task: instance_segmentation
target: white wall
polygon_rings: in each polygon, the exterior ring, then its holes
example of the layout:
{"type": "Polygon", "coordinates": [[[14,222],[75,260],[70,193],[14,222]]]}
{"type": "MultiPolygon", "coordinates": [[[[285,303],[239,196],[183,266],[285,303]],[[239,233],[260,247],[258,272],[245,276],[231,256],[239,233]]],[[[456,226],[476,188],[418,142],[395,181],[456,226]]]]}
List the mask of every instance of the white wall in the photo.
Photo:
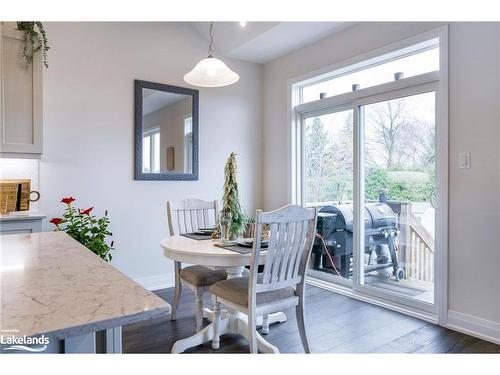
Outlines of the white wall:
{"type": "Polygon", "coordinates": [[[193,197],[209,200],[222,197],[224,163],[231,151],[237,151],[240,191],[243,205],[252,210],[261,206],[261,91],[262,73],[259,65],[226,59],[227,64],[240,74],[240,81],[230,87],[200,90],[199,134],[200,138],[200,181],[133,181],[134,153],[134,114],[133,79],[139,79],[187,87],[181,77],[206,55],[207,45],[188,24],[176,23],[46,23],[46,29],[50,43],[49,68],[44,71],[44,152],[40,165],[41,210],[49,217],[60,215],[64,206],[59,203],[62,196],[73,195],[79,207],[95,206],[95,212],[100,215],[108,208],[117,250],[114,254],[113,264],[125,273],[151,287],[159,286],[172,279],[173,266],[162,254],[158,241],[167,235],[166,216],[166,201],[193,197]]]}
{"type": "Polygon", "coordinates": [[[449,227],[449,288],[450,310],[475,316],[500,323],[500,109],[500,23],[465,24],[459,23],[450,26],[449,73],[450,168],[449,227]],[[458,153],[462,151],[472,151],[472,168],[468,170],[458,169],[458,153]]]}
{"type": "MultiPolygon", "coordinates": [[[[500,323],[500,162],[500,23],[457,23],[450,25],[449,34],[450,145],[449,200],[449,309],[491,322],[500,323]],[[471,151],[473,167],[469,170],[458,169],[458,155],[459,151],[471,151]]],[[[288,79],[341,61],[439,26],[432,23],[362,23],[266,64],[264,70],[264,158],[264,208],[271,209],[287,203],[287,146],[286,142],[287,120],[287,98],[286,85],[288,79]]]]}

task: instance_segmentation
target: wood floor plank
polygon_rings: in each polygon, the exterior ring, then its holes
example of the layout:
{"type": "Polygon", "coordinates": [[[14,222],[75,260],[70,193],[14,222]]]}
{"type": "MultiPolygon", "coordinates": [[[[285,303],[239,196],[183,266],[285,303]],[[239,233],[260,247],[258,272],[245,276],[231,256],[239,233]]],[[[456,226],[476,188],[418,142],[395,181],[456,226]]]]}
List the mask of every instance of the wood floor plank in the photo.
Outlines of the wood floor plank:
{"type": "MultiPolygon", "coordinates": [[[[431,324],[405,315],[312,286],[306,286],[306,324],[311,347],[314,353],[500,353],[500,346],[431,324]]],[[[174,342],[195,333],[194,303],[194,295],[188,288],[184,288],[177,314],[177,320],[171,321],[167,316],[123,326],[123,353],[170,353],[174,342]]],[[[288,322],[271,325],[269,334],[264,338],[279,348],[281,353],[304,353],[297,328],[294,309],[285,311],[288,318],[288,322]]],[[[248,342],[240,335],[222,335],[221,340],[221,348],[215,352],[209,343],[190,349],[185,353],[248,353],[248,342]]],[[[173,288],[156,291],[158,296],[171,303],[173,299],[173,288]]],[[[210,306],[210,298],[208,294],[204,297],[204,306],[210,306]]]]}

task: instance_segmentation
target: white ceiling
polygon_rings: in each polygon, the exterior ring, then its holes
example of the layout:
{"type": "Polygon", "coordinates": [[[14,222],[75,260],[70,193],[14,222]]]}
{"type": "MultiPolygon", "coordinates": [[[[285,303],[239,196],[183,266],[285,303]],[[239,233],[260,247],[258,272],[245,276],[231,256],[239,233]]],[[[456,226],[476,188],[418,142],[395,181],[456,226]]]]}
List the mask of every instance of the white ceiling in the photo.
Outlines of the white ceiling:
{"type": "MultiPolygon", "coordinates": [[[[214,22],[214,50],[220,55],[252,62],[263,63],[273,60],[337,32],[353,24],[353,22],[247,22],[246,27],[242,28],[238,22],[214,22]]],[[[208,50],[209,32],[209,22],[191,22],[192,25],[207,42],[208,50]]]]}

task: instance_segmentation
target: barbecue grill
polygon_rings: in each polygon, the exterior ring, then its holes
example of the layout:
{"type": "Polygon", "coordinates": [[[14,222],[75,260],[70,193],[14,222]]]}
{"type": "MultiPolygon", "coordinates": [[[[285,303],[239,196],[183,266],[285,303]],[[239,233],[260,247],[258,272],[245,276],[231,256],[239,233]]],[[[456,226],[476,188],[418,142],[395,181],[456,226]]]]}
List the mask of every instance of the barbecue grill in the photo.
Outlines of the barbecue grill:
{"type": "MultiPolygon", "coordinates": [[[[339,204],[325,206],[321,208],[318,215],[317,232],[321,238],[316,238],[313,247],[313,269],[338,274],[345,278],[349,278],[352,274],[353,240],[353,204],[339,204]],[[329,251],[329,257],[325,251],[329,251]]],[[[381,202],[365,203],[364,214],[365,221],[364,262],[365,274],[377,271],[382,271],[392,267],[392,273],[398,281],[404,279],[405,271],[398,267],[396,238],[398,234],[397,227],[397,217],[393,210],[386,204],[381,202]]]]}

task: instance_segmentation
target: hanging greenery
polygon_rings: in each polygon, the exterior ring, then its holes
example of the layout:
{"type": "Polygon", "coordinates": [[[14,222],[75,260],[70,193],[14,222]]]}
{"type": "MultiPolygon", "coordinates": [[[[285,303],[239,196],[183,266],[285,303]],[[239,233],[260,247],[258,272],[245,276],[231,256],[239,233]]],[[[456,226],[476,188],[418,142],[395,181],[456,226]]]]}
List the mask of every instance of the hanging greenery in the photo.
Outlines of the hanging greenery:
{"type": "Polygon", "coordinates": [[[236,175],[237,164],[236,161],[236,155],[233,151],[227,160],[224,171],[225,173],[224,192],[222,202],[222,212],[228,212],[231,216],[231,221],[229,231],[229,235],[230,239],[235,239],[243,232],[245,225],[245,220],[241,210],[239,199],[238,185],[236,175]]]}
{"type": "Polygon", "coordinates": [[[44,66],[48,68],[47,56],[47,52],[49,49],[46,33],[41,22],[17,22],[17,26],[18,30],[22,31],[24,35],[24,40],[25,44],[22,53],[27,65],[29,65],[33,62],[33,58],[36,53],[42,52],[44,66]]]}

